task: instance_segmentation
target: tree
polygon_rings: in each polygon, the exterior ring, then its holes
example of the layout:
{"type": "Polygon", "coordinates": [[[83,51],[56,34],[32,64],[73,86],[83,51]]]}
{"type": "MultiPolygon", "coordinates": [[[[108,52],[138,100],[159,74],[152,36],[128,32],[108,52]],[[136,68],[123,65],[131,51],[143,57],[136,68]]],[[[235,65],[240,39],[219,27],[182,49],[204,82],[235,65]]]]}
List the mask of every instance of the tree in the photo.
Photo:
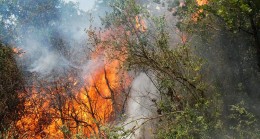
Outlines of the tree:
{"type": "Polygon", "coordinates": [[[20,112],[23,108],[22,104],[23,100],[24,99],[20,99],[20,95],[22,95],[18,93],[23,90],[24,83],[21,72],[19,71],[18,67],[14,58],[14,53],[12,49],[2,44],[0,44],[0,117],[1,115],[0,124],[0,138],[4,138],[4,137],[8,136],[8,134],[9,130],[13,128],[13,122],[19,120],[20,116],[20,112]]]}
{"type": "MultiPolygon", "coordinates": [[[[52,82],[45,78],[38,78],[38,73],[30,73],[26,72],[26,77],[28,77],[26,81],[25,92],[20,92],[18,100],[20,104],[24,106],[25,110],[14,111],[14,117],[16,112],[20,114],[18,118],[9,120],[5,118],[3,122],[9,123],[12,121],[16,129],[13,130],[3,129],[12,134],[17,135],[19,139],[22,136],[33,137],[60,137],[69,138],[77,135],[81,133],[85,136],[92,134],[102,134],[98,131],[101,125],[115,117],[114,112],[118,112],[120,108],[119,104],[116,104],[115,100],[118,96],[113,92],[118,93],[122,86],[115,88],[111,82],[109,77],[106,76],[111,76],[108,69],[101,69],[102,73],[105,72],[106,81],[105,87],[109,88],[111,94],[110,98],[102,98],[104,92],[99,84],[86,87],[86,83],[77,84],[82,80],[86,80],[81,78],[75,84],[77,75],[75,72],[82,72],[81,69],[71,67],[64,70],[65,75],[57,77],[55,72],[50,73],[53,75],[52,82]],[[112,101],[115,109],[111,109],[112,101]],[[106,101],[109,104],[105,105],[106,101]],[[96,85],[96,92],[94,89],[96,85]],[[25,101],[20,102],[21,99],[25,101]],[[99,102],[103,100],[103,103],[99,102]]],[[[26,37],[32,36],[34,40],[29,41],[39,41],[42,47],[51,49],[69,60],[76,65],[87,61],[87,56],[79,56],[81,59],[75,62],[75,56],[80,54],[69,51],[72,46],[80,44],[76,38],[71,37],[75,28],[83,31],[82,23],[88,20],[86,13],[78,9],[77,4],[71,2],[69,4],[59,0],[29,0],[7,1],[1,1],[0,11],[1,22],[4,26],[0,27],[4,32],[0,32],[2,39],[7,44],[25,45],[25,47],[31,47],[26,44],[26,37]]],[[[16,60],[9,54],[10,48],[4,48],[4,63],[0,63],[3,70],[13,70],[12,63],[16,60]],[[7,61],[10,56],[11,61],[7,61]],[[6,54],[7,49],[8,53],[6,54]]],[[[10,76],[9,71],[1,72],[1,83],[8,84],[3,76],[10,76]]],[[[0,115],[6,118],[10,114],[6,112],[0,115]]],[[[3,102],[3,109],[10,105],[3,102]]],[[[4,99],[9,95],[2,91],[4,99]]],[[[2,89],[8,91],[7,86],[2,89]]],[[[16,92],[12,92],[16,98],[16,92]]],[[[7,134],[2,137],[9,137],[7,134]]],[[[85,50],[82,54],[86,55],[85,50]]],[[[26,60],[35,60],[30,58],[26,60]]],[[[16,72],[15,76],[20,72],[16,72]]],[[[14,83],[10,85],[16,85],[14,83]]],[[[89,48],[84,48],[84,50],[89,48]]]]}
{"type": "MultiPolygon", "coordinates": [[[[144,7],[140,6],[133,0],[128,0],[124,1],[116,1],[112,4],[113,12],[104,19],[104,23],[108,30],[113,30],[113,32],[121,32],[121,35],[114,35],[111,40],[104,41],[114,44],[113,47],[118,48],[123,45],[126,49],[127,59],[126,66],[129,70],[133,70],[137,72],[145,72],[151,79],[160,93],[160,98],[151,100],[157,107],[158,116],[145,118],[145,123],[150,120],[158,120],[157,127],[158,131],[154,134],[158,138],[224,138],[227,136],[237,137],[236,135],[229,135],[230,125],[224,123],[226,119],[220,118],[223,113],[222,106],[222,99],[217,90],[209,84],[204,83],[207,81],[202,74],[205,68],[202,69],[203,64],[203,60],[193,53],[193,49],[189,41],[183,35],[181,41],[175,45],[171,41],[175,30],[171,28],[167,23],[167,19],[163,16],[155,17],[149,14],[144,7]]],[[[199,23],[203,20],[209,17],[207,13],[206,5],[197,5],[195,1],[187,1],[195,5],[180,6],[178,14],[181,24],[177,24],[180,30],[190,34],[202,28],[194,28],[193,32],[189,32],[186,27],[206,27],[199,23]]],[[[259,136],[258,130],[254,135],[249,132],[243,132],[243,130],[248,131],[250,125],[234,132],[245,134],[241,136],[253,137],[259,136]]],[[[103,41],[99,39],[94,39],[97,44],[103,41]]],[[[133,132],[140,127],[135,127],[129,132],[133,132]]],[[[207,20],[205,25],[209,25],[211,20],[207,20]]],[[[250,118],[245,121],[255,121],[250,118]]],[[[234,123],[239,125],[240,121],[234,123]]],[[[210,28],[211,26],[206,26],[210,28]]]]}
{"type": "Polygon", "coordinates": [[[55,7],[59,4],[60,0],[51,1],[47,0],[43,1],[33,1],[29,0],[23,1],[17,0],[19,1],[12,1],[2,0],[1,3],[1,9],[0,13],[1,17],[1,22],[3,26],[1,26],[1,40],[6,42],[4,43],[13,43],[18,41],[18,37],[22,37],[20,35],[26,33],[30,33],[27,31],[31,31],[32,27],[38,28],[42,28],[48,26],[53,23],[50,21],[57,20],[58,18],[58,14],[60,13],[56,11],[59,10],[55,7]],[[19,32],[19,36],[18,35],[19,32]]]}
{"type": "MultiPolygon", "coordinates": [[[[179,8],[179,15],[187,20],[193,19],[195,18],[200,20],[196,22],[206,21],[204,20],[211,21],[208,23],[203,25],[204,28],[208,28],[216,26],[215,24],[220,24],[217,26],[223,27],[230,31],[234,33],[242,32],[246,33],[249,38],[251,38],[254,43],[253,45],[257,53],[256,53],[258,69],[260,66],[260,38],[259,34],[260,28],[260,5],[259,1],[255,0],[227,0],[229,1],[221,0],[205,0],[204,3],[197,3],[201,0],[194,1],[196,0],[187,0],[185,8],[179,8]]],[[[190,26],[192,22],[185,23],[190,26]]],[[[192,20],[193,24],[197,24],[192,20]]]]}
{"type": "MultiPolygon", "coordinates": [[[[127,56],[126,67],[137,72],[145,72],[151,79],[160,93],[160,98],[152,100],[157,107],[158,116],[149,119],[158,120],[157,129],[162,129],[155,133],[160,138],[188,137],[192,136],[197,137],[203,137],[208,135],[211,129],[214,130],[212,126],[216,123],[216,113],[208,113],[207,110],[211,108],[215,110],[210,93],[210,89],[206,89],[206,85],[201,79],[201,74],[199,74],[202,64],[202,60],[193,54],[189,48],[187,42],[183,40],[179,44],[173,45],[170,42],[174,34],[166,22],[166,18],[163,16],[156,17],[149,14],[143,7],[139,5],[133,0],[128,0],[124,1],[117,1],[112,4],[113,12],[106,17],[107,30],[115,30],[112,32],[121,32],[120,35],[114,35],[111,40],[106,40],[106,42],[112,43],[115,48],[125,47],[127,56]],[[188,128],[190,127],[194,128],[194,130],[188,128]],[[183,130],[179,129],[183,126],[183,130]],[[196,117],[201,117],[197,119],[196,117]]],[[[132,130],[138,129],[140,127],[137,127],[132,130]]],[[[100,43],[98,40],[96,43],[100,43]]]]}
{"type": "Polygon", "coordinates": [[[254,40],[257,52],[257,55],[258,67],[260,67],[260,38],[259,34],[260,28],[260,2],[255,0],[238,0],[222,1],[212,0],[214,1],[209,1],[209,3],[205,8],[207,9],[226,23],[227,28],[235,32],[238,31],[242,31],[246,33],[250,36],[252,36],[253,40],[254,40]],[[228,5],[230,6],[225,6],[228,5]]]}
{"type": "MultiPolygon", "coordinates": [[[[83,22],[87,22],[88,18],[85,12],[79,9],[76,3],[69,2],[69,3],[59,0],[22,0],[12,1],[2,0],[0,3],[0,22],[2,25],[0,28],[1,32],[0,38],[4,43],[13,44],[24,44],[25,38],[32,34],[37,34],[38,37],[44,38],[43,42],[51,43],[52,34],[58,32],[62,32],[65,28],[61,27],[73,26],[72,21],[75,21],[76,18],[79,24],[83,22]]],[[[62,33],[67,34],[69,34],[71,30],[66,30],[62,33]],[[65,33],[64,32],[69,32],[65,33]]],[[[79,28],[78,25],[74,28],[79,28]]]]}

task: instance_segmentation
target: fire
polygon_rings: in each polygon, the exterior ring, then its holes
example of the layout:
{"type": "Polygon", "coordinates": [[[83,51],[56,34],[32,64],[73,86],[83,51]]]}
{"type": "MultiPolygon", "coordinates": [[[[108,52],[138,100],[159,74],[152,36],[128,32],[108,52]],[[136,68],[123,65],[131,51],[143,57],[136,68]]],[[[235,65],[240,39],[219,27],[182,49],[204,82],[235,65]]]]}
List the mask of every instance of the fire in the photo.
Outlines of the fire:
{"type": "Polygon", "coordinates": [[[196,0],[198,5],[201,6],[207,4],[208,4],[208,0],[196,0]]]}
{"type": "Polygon", "coordinates": [[[182,44],[186,44],[187,40],[187,35],[185,33],[181,33],[181,37],[180,35],[182,44]]]}
{"type": "Polygon", "coordinates": [[[13,48],[13,52],[15,53],[19,53],[20,49],[18,48],[13,48]]]}
{"type": "MultiPolygon", "coordinates": [[[[199,14],[203,12],[203,9],[199,9],[197,12],[192,15],[192,19],[194,22],[198,22],[197,21],[199,17],[199,14]]],[[[208,0],[196,0],[196,1],[198,5],[198,6],[202,6],[208,4],[208,0]]]]}
{"type": "MultiPolygon", "coordinates": [[[[90,58],[93,62],[93,69],[83,77],[83,83],[75,76],[73,72],[69,73],[69,76],[49,84],[45,82],[34,83],[33,86],[26,89],[26,93],[19,96],[26,99],[24,103],[25,110],[22,117],[16,124],[19,132],[20,138],[36,139],[47,138],[73,138],[73,135],[82,134],[85,136],[90,136],[90,134],[101,134],[100,127],[114,118],[117,112],[121,110],[121,105],[120,95],[121,97],[125,86],[129,85],[131,81],[126,71],[122,70],[122,65],[128,56],[125,55],[126,50],[123,46],[122,49],[115,49],[108,44],[103,44],[97,45],[96,51],[91,54],[90,58]]],[[[111,31],[104,32],[101,38],[104,40],[111,39],[111,31]]]]}
{"type": "Polygon", "coordinates": [[[147,29],[147,27],[144,20],[140,18],[142,17],[139,16],[135,16],[136,26],[135,24],[136,29],[137,29],[142,32],[145,32],[147,29]]]}
{"type": "Polygon", "coordinates": [[[20,48],[12,48],[13,52],[19,56],[20,57],[22,57],[25,52],[20,48]]]}

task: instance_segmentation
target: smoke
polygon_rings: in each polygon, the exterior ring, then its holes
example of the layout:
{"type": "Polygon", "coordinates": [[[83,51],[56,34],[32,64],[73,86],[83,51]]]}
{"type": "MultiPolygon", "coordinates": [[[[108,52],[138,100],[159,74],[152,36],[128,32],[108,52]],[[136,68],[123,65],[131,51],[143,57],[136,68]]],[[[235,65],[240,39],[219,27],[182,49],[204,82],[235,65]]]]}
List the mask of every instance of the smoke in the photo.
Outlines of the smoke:
{"type": "Polygon", "coordinates": [[[72,2],[80,4],[79,5],[79,9],[86,11],[88,11],[94,8],[95,4],[95,2],[98,0],[65,0],[65,2],[72,2]]]}
{"type": "MultiPolygon", "coordinates": [[[[16,46],[22,49],[25,53],[23,57],[17,61],[24,66],[26,70],[32,73],[36,73],[38,75],[43,78],[53,76],[61,75],[65,74],[67,70],[71,68],[75,68],[80,69],[85,68],[80,65],[85,65],[88,63],[87,59],[88,51],[87,38],[86,29],[91,25],[90,20],[90,12],[94,9],[97,2],[96,0],[65,0],[65,2],[61,2],[59,5],[55,5],[55,8],[48,10],[48,9],[42,13],[38,13],[30,15],[19,21],[17,24],[18,29],[14,31],[19,35],[17,36],[21,36],[17,42],[16,46]],[[43,23],[38,20],[43,20],[43,23]],[[27,19],[32,19],[28,21],[27,19]],[[41,16],[40,18],[37,16],[41,16]]],[[[93,18],[95,18],[95,26],[100,26],[101,24],[99,20],[98,13],[96,13],[93,18]]],[[[26,11],[26,13],[38,11],[38,8],[34,11],[26,11]]]]}
{"type": "Polygon", "coordinates": [[[25,43],[22,48],[26,53],[26,57],[24,60],[32,59],[31,60],[31,61],[28,65],[27,69],[31,72],[36,72],[41,74],[42,75],[47,75],[53,72],[59,73],[62,69],[67,68],[71,65],[68,60],[66,60],[63,56],[58,54],[57,52],[53,51],[47,47],[45,47],[49,45],[47,43],[46,46],[36,39],[37,38],[32,37],[28,37],[25,42],[25,43]]]}
{"type": "MultiPolygon", "coordinates": [[[[40,16],[34,21],[30,21],[30,23],[26,23],[26,21],[20,21],[17,23],[21,30],[16,30],[17,36],[22,36],[17,43],[18,47],[23,49],[25,53],[24,56],[17,61],[25,66],[26,70],[32,73],[35,73],[44,79],[48,79],[45,77],[55,76],[53,77],[66,75],[66,71],[72,68],[80,69],[81,75],[90,76],[92,72],[103,65],[102,58],[97,58],[97,60],[91,60],[87,59],[88,55],[88,50],[85,49],[91,46],[87,46],[87,35],[85,31],[90,25],[90,18],[89,14],[93,11],[99,11],[92,14],[98,20],[98,16],[105,13],[103,9],[109,10],[109,8],[99,7],[95,6],[96,3],[101,3],[104,1],[88,0],[65,0],[65,3],[63,3],[54,8],[56,10],[50,11],[46,10],[44,14],[48,17],[53,12],[57,12],[53,18],[47,19],[43,16],[44,20],[38,13],[30,15],[27,19],[34,18],[36,16],[40,16]],[[45,23],[39,23],[37,22],[42,19],[45,23]]],[[[155,103],[151,100],[156,100],[159,96],[158,92],[148,76],[144,73],[140,73],[133,82],[131,91],[126,110],[127,119],[124,123],[130,123],[124,128],[129,129],[137,128],[132,137],[137,138],[152,138],[152,135],[155,121],[148,122],[143,126],[142,124],[157,114],[155,103]]],[[[166,13],[170,15],[166,10],[166,8],[162,7],[158,4],[150,3],[149,6],[152,14],[160,15],[166,13]],[[155,9],[155,11],[151,10],[155,9]]],[[[100,26],[101,24],[99,20],[94,21],[95,26],[100,26]]],[[[30,0],[23,0],[28,2],[29,4],[30,0]]]]}
{"type": "Polygon", "coordinates": [[[155,103],[152,101],[155,100],[159,97],[159,95],[156,88],[149,77],[144,73],[140,73],[134,80],[132,84],[132,87],[127,105],[126,111],[127,119],[125,122],[127,124],[124,128],[127,130],[134,130],[134,133],[128,138],[134,138],[139,139],[137,138],[147,139],[152,138],[153,130],[155,127],[154,122],[155,124],[155,120],[153,120],[149,121],[149,119],[156,116],[156,108],[155,103]]]}
{"type": "Polygon", "coordinates": [[[204,74],[206,80],[211,83],[214,84],[221,93],[223,97],[224,105],[224,114],[229,115],[230,105],[236,104],[241,101],[245,101],[249,108],[251,112],[253,112],[255,116],[260,117],[259,108],[259,100],[260,96],[259,83],[259,74],[256,70],[256,58],[253,56],[255,51],[252,46],[254,45],[247,36],[249,35],[243,33],[233,34],[221,28],[219,31],[214,30],[215,35],[210,34],[213,32],[208,31],[212,39],[207,41],[202,38],[196,35],[192,41],[192,44],[194,47],[201,46],[196,48],[196,52],[207,61],[206,68],[204,74]]]}

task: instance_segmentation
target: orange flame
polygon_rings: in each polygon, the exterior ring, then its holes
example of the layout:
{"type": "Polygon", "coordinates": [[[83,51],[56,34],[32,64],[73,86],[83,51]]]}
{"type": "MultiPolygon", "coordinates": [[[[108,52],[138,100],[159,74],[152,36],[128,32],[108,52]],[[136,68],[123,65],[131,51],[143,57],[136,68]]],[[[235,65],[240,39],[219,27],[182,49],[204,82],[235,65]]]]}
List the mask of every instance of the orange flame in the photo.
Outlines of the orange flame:
{"type": "Polygon", "coordinates": [[[182,32],[180,38],[181,36],[181,40],[182,44],[186,44],[187,40],[187,35],[183,33],[182,32]]]}
{"type": "MultiPolygon", "coordinates": [[[[199,9],[197,12],[192,15],[192,20],[195,22],[197,22],[199,17],[199,14],[203,12],[203,9],[199,9]]],[[[202,6],[208,4],[208,0],[196,0],[196,1],[198,5],[198,6],[202,6]]]]}
{"type": "Polygon", "coordinates": [[[143,19],[142,20],[140,16],[135,16],[136,26],[135,24],[136,29],[137,29],[142,32],[144,32],[148,29],[147,28],[145,21],[143,19]]]}
{"type": "Polygon", "coordinates": [[[22,57],[25,52],[20,48],[12,48],[13,52],[19,56],[20,57],[22,57]]]}
{"type": "Polygon", "coordinates": [[[200,6],[208,4],[208,0],[196,0],[197,4],[200,6]]]}
{"type": "MultiPolygon", "coordinates": [[[[36,139],[45,138],[73,138],[72,136],[80,133],[86,136],[90,136],[90,134],[99,134],[100,126],[108,122],[114,117],[115,113],[121,109],[120,106],[121,106],[119,98],[124,89],[124,87],[130,85],[130,80],[127,72],[121,69],[123,63],[127,57],[125,48],[115,50],[114,47],[104,43],[97,46],[96,51],[91,54],[91,58],[94,62],[94,68],[84,78],[84,84],[78,89],[77,89],[80,85],[80,81],[75,78],[73,74],[69,75],[66,82],[62,80],[57,81],[53,84],[42,87],[35,87],[39,84],[34,84],[34,86],[27,89],[28,96],[21,95],[20,98],[25,97],[24,107],[25,107],[24,115],[16,124],[17,127],[20,133],[20,138],[36,139]],[[116,56],[116,58],[109,58],[113,53],[112,57],[116,56]]],[[[101,39],[105,40],[107,39],[111,39],[111,31],[103,32],[101,39]]]]}

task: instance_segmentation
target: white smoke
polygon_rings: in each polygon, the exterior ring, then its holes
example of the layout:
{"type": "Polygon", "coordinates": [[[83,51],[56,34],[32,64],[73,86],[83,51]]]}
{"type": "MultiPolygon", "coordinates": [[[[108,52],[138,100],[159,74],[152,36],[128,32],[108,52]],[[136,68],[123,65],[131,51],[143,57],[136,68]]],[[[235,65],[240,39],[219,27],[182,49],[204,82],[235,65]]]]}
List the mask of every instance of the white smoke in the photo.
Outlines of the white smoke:
{"type": "MultiPolygon", "coordinates": [[[[17,34],[24,37],[21,37],[22,43],[17,46],[22,49],[25,53],[22,59],[17,60],[24,65],[27,71],[36,73],[44,78],[48,76],[63,74],[67,70],[71,67],[75,67],[74,61],[75,62],[82,60],[85,55],[82,49],[86,49],[82,45],[86,46],[87,35],[85,29],[90,25],[88,21],[89,19],[85,11],[80,11],[81,14],[76,18],[75,17],[71,18],[74,20],[68,20],[68,16],[70,15],[66,9],[62,9],[60,13],[60,19],[56,24],[60,24],[55,30],[50,26],[46,26],[42,28],[36,28],[29,25],[28,28],[36,31],[32,31],[25,33],[18,30],[17,34]],[[67,51],[70,55],[69,57],[64,54],[59,48],[55,48],[55,44],[50,44],[51,42],[47,40],[53,39],[52,36],[47,36],[54,32],[54,33],[58,33],[57,34],[64,43],[63,49],[67,51]],[[44,33],[40,32],[46,32],[44,33]]],[[[89,4],[93,4],[95,0],[91,0],[89,4]]],[[[79,4],[86,6],[85,4],[80,2],[79,4]]],[[[53,40],[58,43],[59,43],[59,40],[53,40]]],[[[92,6],[87,6],[89,8],[90,10],[92,6]]]]}
{"type": "Polygon", "coordinates": [[[21,46],[20,47],[26,52],[22,60],[27,67],[27,70],[31,72],[41,73],[39,74],[44,75],[50,74],[53,71],[62,70],[60,69],[66,68],[69,66],[69,62],[61,55],[60,55],[56,52],[49,49],[48,44],[42,44],[41,41],[38,40],[38,38],[28,36],[26,39],[25,43],[21,46]]]}
{"type": "Polygon", "coordinates": [[[79,7],[81,10],[88,11],[94,8],[94,7],[96,0],[65,0],[65,2],[72,2],[80,4],[79,5],[79,7]]]}
{"type": "Polygon", "coordinates": [[[131,130],[136,129],[133,134],[129,136],[129,138],[144,139],[148,139],[153,138],[153,129],[155,129],[153,124],[154,120],[149,121],[149,118],[151,118],[157,115],[155,103],[152,101],[157,99],[159,95],[156,88],[153,83],[148,76],[144,73],[140,73],[135,79],[132,84],[132,90],[131,90],[127,105],[126,111],[127,119],[125,122],[126,126],[124,128],[127,130],[131,130]]]}
{"type": "MultiPolygon", "coordinates": [[[[101,0],[98,1],[94,0],[65,0],[66,4],[78,3],[79,9],[76,14],[74,13],[70,13],[71,11],[65,8],[61,8],[60,10],[58,23],[54,22],[60,26],[55,26],[55,30],[49,26],[39,29],[34,27],[28,26],[33,30],[37,30],[37,31],[26,34],[18,30],[17,34],[24,37],[22,39],[22,44],[17,45],[25,52],[23,60],[18,60],[25,65],[26,69],[31,72],[35,72],[42,77],[50,76],[51,74],[55,73],[55,77],[58,74],[64,74],[64,72],[71,67],[74,67],[83,69],[90,63],[86,58],[88,54],[85,50],[92,46],[88,46],[86,29],[88,29],[90,25],[94,24],[95,28],[101,26],[101,23],[99,19],[99,13],[103,14],[103,10],[92,14],[93,18],[95,19],[93,24],[90,21],[90,17],[89,13],[92,13],[94,8],[97,3],[104,2],[101,0]],[[45,41],[51,38],[45,34],[39,33],[42,31],[46,32],[50,34],[52,31],[57,33],[58,37],[60,37],[65,44],[62,49],[65,49],[69,54],[69,56],[64,54],[63,52],[59,52],[59,48],[53,48],[56,46],[45,41]],[[86,61],[83,64],[82,61],[86,61]],[[82,65],[78,65],[79,62],[82,65]]],[[[53,40],[57,42],[59,41],[53,40]]]]}

